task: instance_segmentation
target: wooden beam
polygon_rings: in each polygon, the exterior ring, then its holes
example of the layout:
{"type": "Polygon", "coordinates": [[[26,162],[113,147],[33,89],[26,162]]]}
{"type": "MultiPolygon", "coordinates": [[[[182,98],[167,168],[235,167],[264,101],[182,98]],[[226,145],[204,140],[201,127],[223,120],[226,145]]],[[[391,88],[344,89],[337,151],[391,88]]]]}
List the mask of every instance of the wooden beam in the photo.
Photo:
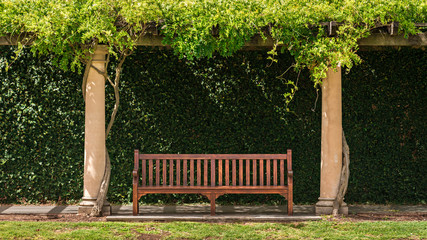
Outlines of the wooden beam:
{"type": "MultiPolygon", "coordinates": [[[[398,35],[392,36],[387,33],[374,33],[367,38],[359,40],[359,46],[364,47],[427,47],[427,32],[426,32],[415,35],[412,35],[406,38],[402,35],[398,35]]],[[[243,46],[245,50],[268,48],[270,48],[274,45],[275,41],[270,37],[268,37],[264,40],[261,36],[258,35],[254,37],[243,46]]],[[[140,46],[165,47],[168,48],[171,47],[162,43],[163,37],[159,35],[147,34],[137,39],[137,45],[140,46]]],[[[16,45],[18,41],[18,37],[0,37],[0,45],[16,45]]]]}
{"type": "Polygon", "coordinates": [[[402,35],[390,35],[387,33],[373,33],[367,38],[359,40],[359,46],[366,47],[423,47],[427,46],[427,33],[420,33],[416,35],[412,35],[406,38],[402,35]]]}
{"type": "MultiPolygon", "coordinates": [[[[367,38],[359,40],[359,46],[364,47],[405,47],[423,47],[427,46],[427,33],[421,33],[416,35],[412,35],[406,38],[402,35],[398,35],[392,36],[386,33],[373,33],[367,38]]],[[[270,48],[274,45],[275,41],[270,37],[265,38],[264,40],[261,36],[257,35],[244,44],[244,49],[255,49],[270,48]]],[[[140,46],[166,47],[170,47],[162,43],[163,37],[159,35],[146,35],[137,40],[137,45],[140,46]]]]}

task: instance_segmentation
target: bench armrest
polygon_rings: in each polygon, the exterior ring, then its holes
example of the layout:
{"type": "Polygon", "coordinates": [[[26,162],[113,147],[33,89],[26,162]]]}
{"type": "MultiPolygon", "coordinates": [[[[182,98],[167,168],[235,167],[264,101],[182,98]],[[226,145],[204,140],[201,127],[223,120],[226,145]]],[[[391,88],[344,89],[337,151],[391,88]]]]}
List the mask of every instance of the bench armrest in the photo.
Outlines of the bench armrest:
{"type": "Polygon", "coordinates": [[[293,176],[293,171],[288,171],[288,177],[292,178],[293,176]]]}
{"type": "Polygon", "coordinates": [[[134,187],[138,187],[138,177],[139,179],[138,175],[138,171],[137,170],[133,170],[132,175],[133,173],[133,183],[134,187]]]}

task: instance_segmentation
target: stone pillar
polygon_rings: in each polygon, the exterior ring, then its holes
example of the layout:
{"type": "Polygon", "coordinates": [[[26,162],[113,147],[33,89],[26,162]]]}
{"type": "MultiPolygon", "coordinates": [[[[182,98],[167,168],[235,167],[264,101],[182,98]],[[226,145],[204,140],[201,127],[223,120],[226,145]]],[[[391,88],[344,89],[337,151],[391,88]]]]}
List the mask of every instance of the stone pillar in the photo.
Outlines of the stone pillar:
{"type": "MultiPolygon", "coordinates": [[[[327,73],[327,78],[323,79],[322,90],[322,115],[321,138],[321,168],[320,191],[320,195],[319,200],[315,207],[316,215],[327,214],[332,214],[333,204],[337,194],[342,166],[342,99],[341,95],[342,91],[341,86],[341,68],[339,67],[336,69],[329,69],[327,73]]],[[[340,210],[341,213],[348,214],[348,208],[344,203],[340,210]]]]}
{"type": "MultiPolygon", "coordinates": [[[[98,73],[95,69],[91,68],[89,72],[86,87],[85,116],[85,140],[84,163],[84,181],[83,196],[78,211],[79,214],[89,214],[96,200],[101,182],[104,174],[106,153],[105,138],[105,133],[106,129],[105,122],[105,80],[104,76],[98,73]]],[[[108,52],[108,48],[105,46],[98,46],[93,56],[92,65],[102,71],[105,71],[106,61],[106,56],[108,52]]],[[[111,207],[107,201],[104,205],[104,215],[111,215],[111,207]]]]}

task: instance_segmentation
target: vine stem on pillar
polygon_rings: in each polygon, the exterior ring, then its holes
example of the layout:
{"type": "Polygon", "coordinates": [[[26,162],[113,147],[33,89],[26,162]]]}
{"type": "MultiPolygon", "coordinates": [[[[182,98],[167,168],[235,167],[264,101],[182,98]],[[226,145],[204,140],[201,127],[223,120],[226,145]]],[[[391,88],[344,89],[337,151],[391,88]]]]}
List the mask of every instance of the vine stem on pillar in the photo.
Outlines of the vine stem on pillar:
{"type": "Polygon", "coordinates": [[[350,172],[349,168],[350,160],[350,151],[345,137],[344,130],[342,131],[343,159],[343,163],[342,161],[343,166],[341,170],[340,181],[338,188],[337,195],[334,201],[333,206],[333,211],[332,213],[335,218],[338,215],[339,211],[344,199],[344,197],[347,191],[348,184],[350,172]]]}
{"type": "MultiPolygon", "coordinates": [[[[123,64],[126,58],[131,53],[123,52],[120,57],[119,64],[116,66],[114,82],[112,81],[107,72],[107,70],[103,71],[100,70],[94,66],[90,66],[95,69],[98,73],[103,75],[114,89],[115,99],[115,104],[111,116],[110,121],[107,127],[106,132],[106,139],[109,134],[115,120],[120,102],[119,89],[120,75],[123,68],[123,64]]],[[[106,148],[106,160],[104,174],[102,179],[96,201],[91,211],[91,216],[101,216],[104,203],[106,199],[107,194],[110,181],[111,171],[111,163],[107,147],[106,148]]],[[[107,65],[109,61],[109,54],[108,56],[107,65]]]]}

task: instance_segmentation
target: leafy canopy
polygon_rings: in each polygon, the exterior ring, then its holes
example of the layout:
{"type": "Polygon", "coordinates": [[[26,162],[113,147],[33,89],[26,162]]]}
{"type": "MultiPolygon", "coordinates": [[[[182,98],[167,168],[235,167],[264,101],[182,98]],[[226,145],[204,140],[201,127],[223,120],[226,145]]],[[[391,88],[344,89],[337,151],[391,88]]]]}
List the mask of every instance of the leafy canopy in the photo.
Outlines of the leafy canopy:
{"type": "Polygon", "coordinates": [[[31,47],[34,53],[45,54],[54,54],[56,62],[64,69],[80,69],[87,59],[87,54],[91,52],[96,44],[108,44],[112,54],[134,49],[138,37],[143,34],[148,23],[156,23],[164,37],[164,43],[171,45],[177,55],[189,59],[210,57],[216,52],[228,57],[238,50],[255,35],[259,34],[264,37],[266,28],[277,44],[270,52],[272,61],[276,61],[277,46],[281,46],[295,56],[295,69],[310,68],[315,87],[324,78],[328,67],[345,66],[349,68],[360,60],[356,52],[358,48],[357,41],[369,35],[371,29],[380,24],[386,24],[394,21],[400,24],[399,30],[406,35],[417,33],[414,22],[426,22],[427,14],[427,2],[422,0],[247,0],[80,0],[0,0],[0,36],[19,36],[26,33],[25,37],[20,39],[20,47],[28,41],[32,42],[31,47]],[[328,37],[320,23],[333,21],[342,22],[336,37],[328,37]]]}

